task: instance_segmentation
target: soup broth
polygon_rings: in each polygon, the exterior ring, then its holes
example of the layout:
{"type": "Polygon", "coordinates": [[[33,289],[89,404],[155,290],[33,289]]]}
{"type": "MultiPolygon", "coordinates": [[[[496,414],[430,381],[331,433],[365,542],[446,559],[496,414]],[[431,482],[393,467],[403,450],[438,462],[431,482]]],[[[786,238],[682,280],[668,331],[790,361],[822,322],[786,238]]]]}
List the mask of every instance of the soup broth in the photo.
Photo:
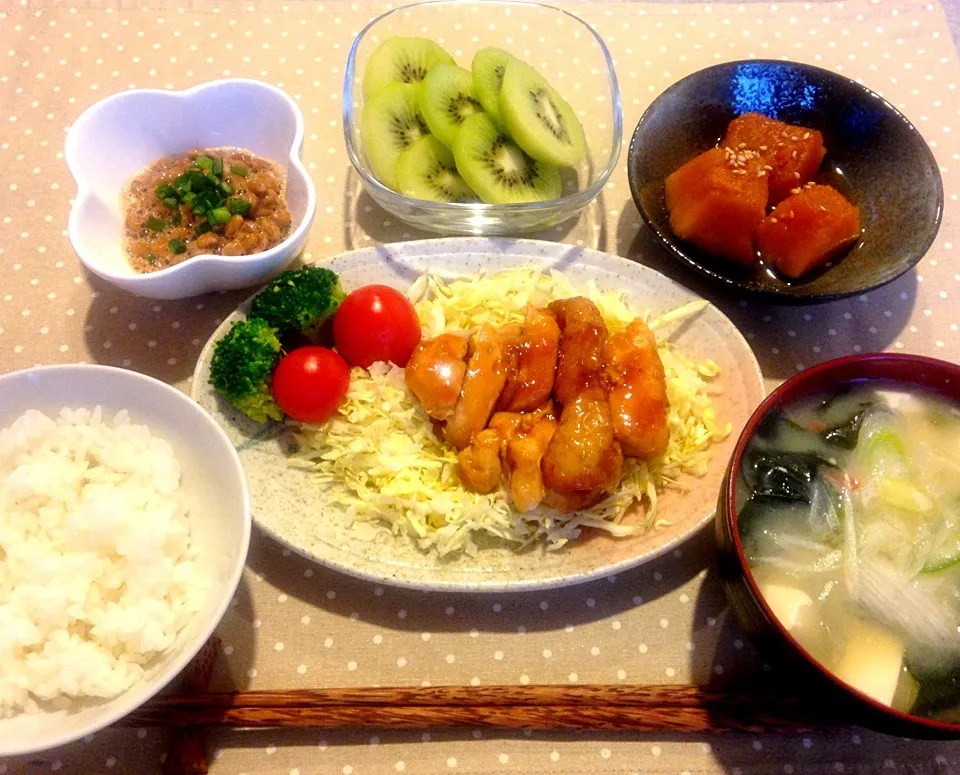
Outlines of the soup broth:
{"type": "Polygon", "coordinates": [[[752,574],[771,609],[791,635],[822,665],[858,690],[901,711],[955,722],[960,721],[960,406],[944,398],[921,392],[906,392],[873,382],[798,402],[766,418],[744,454],[737,487],[739,531],[752,574]]]}

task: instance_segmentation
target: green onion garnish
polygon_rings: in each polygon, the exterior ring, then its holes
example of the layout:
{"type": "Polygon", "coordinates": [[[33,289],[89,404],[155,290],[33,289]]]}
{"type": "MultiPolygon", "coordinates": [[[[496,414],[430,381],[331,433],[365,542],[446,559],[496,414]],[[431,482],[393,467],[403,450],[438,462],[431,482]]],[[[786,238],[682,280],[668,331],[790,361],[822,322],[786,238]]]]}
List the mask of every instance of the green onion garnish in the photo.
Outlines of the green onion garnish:
{"type": "Polygon", "coordinates": [[[210,211],[208,215],[208,221],[214,225],[220,225],[225,224],[231,219],[231,212],[225,207],[219,207],[210,211]]]}
{"type": "Polygon", "coordinates": [[[232,165],[230,168],[231,172],[241,177],[247,177],[247,168],[243,166],[236,165],[232,165]]]}
{"type": "Polygon", "coordinates": [[[162,200],[165,206],[172,209],[178,207],[178,200],[176,196],[172,196],[170,197],[166,197],[162,200]]]}
{"type": "Polygon", "coordinates": [[[182,214],[178,209],[172,216],[171,220],[172,220],[173,225],[178,226],[182,225],[182,214]]]}
{"type": "Polygon", "coordinates": [[[196,215],[202,215],[206,213],[207,207],[203,204],[196,204],[191,208],[192,212],[196,215]]]}
{"type": "Polygon", "coordinates": [[[223,157],[218,157],[213,159],[212,164],[212,170],[213,174],[219,177],[223,176],[223,157]]]}
{"type": "Polygon", "coordinates": [[[229,197],[234,193],[234,189],[230,184],[225,181],[222,181],[219,186],[220,190],[225,197],[229,197]]]}
{"type": "Polygon", "coordinates": [[[202,170],[208,170],[212,168],[214,164],[214,160],[209,157],[204,155],[199,155],[195,160],[196,166],[202,170]]]}
{"type": "Polygon", "coordinates": [[[242,216],[247,214],[251,207],[251,203],[244,199],[238,198],[234,198],[229,200],[227,207],[231,214],[240,215],[242,216]]]}
{"type": "Polygon", "coordinates": [[[186,242],[181,238],[174,238],[169,241],[168,244],[169,249],[175,254],[181,254],[186,252],[186,242]]]}
{"type": "Polygon", "coordinates": [[[165,229],[167,225],[166,221],[154,217],[150,217],[146,222],[146,227],[150,230],[155,232],[159,232],[165,229]]]}
{"type": "Polygon", "coordinates": [[[175,197],[177,193],[173,186],[166,184],[161,184],[155,191],[158,198],[164,200],[170,197],[175,197]]]}
{"type": "Polygon", "coordinates": [[[156,255],[152,254],[148,254],[146,257],[147,262],[152,265],[156,263],[158,259],[156,255]]]}

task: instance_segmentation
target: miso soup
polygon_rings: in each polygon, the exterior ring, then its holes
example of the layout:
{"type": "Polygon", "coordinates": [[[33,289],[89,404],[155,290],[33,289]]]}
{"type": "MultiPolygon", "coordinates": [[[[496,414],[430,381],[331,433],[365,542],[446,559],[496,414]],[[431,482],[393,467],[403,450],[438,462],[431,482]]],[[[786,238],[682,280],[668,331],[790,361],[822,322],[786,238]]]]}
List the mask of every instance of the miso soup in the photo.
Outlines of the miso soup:
{"type": "Polygon", "coordinates": [[[744,454],[737,487],[739,530],[752,573],[767,602],[784,627],[820,663],[845,682],[882,703],[902,711],[953,722],[960,722],[960,406],[944,398],[925,392],[905,392],[874,381],[784,407],[764,421],[744,454]]]}

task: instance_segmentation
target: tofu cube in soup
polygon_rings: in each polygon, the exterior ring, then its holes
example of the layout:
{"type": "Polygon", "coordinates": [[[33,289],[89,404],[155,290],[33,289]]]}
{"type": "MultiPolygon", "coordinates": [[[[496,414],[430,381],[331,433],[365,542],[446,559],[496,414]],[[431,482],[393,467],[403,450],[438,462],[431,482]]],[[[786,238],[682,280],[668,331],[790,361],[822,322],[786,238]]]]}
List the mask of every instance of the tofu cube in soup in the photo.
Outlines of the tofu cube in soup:
{"type": "Polygon", "coordinates": [[[721,145],[736,150],[747,150],[757,152],[769,169],[769,188],[770,202],[774,204],[788,197],[792,190],[813,180],[826,153],[822,134],[816,130],[792,125],[755,113],[746,113],[731,121],[721,145]]]}
{"type": "Polygon", "coordinates": [[[748,266],[755,261],[754,232],[765,216],[768,197],[767,175],[756,152],[734,152],[726,148],[714,148],[692,159],[665,179],[665,196],[672,231],[679,237],[709,252],[748,266]]]}

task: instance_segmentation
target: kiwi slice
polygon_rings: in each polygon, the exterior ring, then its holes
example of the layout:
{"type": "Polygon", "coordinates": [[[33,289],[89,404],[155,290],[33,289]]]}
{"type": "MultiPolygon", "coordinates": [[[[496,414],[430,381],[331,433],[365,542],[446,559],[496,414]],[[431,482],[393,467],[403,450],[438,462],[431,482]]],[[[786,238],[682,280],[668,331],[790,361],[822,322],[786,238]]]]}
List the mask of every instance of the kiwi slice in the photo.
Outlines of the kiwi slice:
{"type": "Polygon", "coordinates": [[[500,96],[500,109],[507,129],[517,144],[532,157],[545,163],[560,166],[574,166],[586,157],[586,142],[583,129],[573,109],[537,71],[519,60],[514,60],[506,66],[500,96]]]}
{"type": "Polygon", "coordinates": [[[424,136],[429,135],[429,131],[418,107],[418,85],[395,83],[385,87],[374,97],[364,103],[361,118],[361,135],[363,147],[375,175],[383,184],[394,190],[398,189],[396,172],[397,160],[403,150],[424,136]]]}
{"type": "Polygon", "coordinates": [[[472,74],[468,71],[453,64],[438,63],[430,70],[419,88],[419,103],[421,112],[432,134],[444,145],[451,147],[460,126],[466,118],[482,111],[482,106],[475,96],[472,74]]]}
{"type": "Polygon", "coordinates": [[[476,96],[483,108],[498,124],[503,125],[503,120],[499,105],[501,88],[507,64],[514,60],[514,56],[501,49],[494,47],[490,47],[479,50],[472,60],[472,74],[476,96]]]}
{"type": "Polygon", "coordinates": [[[478,113],[466,119],[461,126],[454,143],[453,150],[457,168],[464,180],[486,203],[499,204],[542,201],[559,197],[562,187],[560,175],[556,168],[535,160],[528,155],[484,113],[478,113]]]}
{"type": "Polygon", "coordinates": [[[421,138],[413,143],[400,154],[397,161],[396,172],[400,192],[406,196],[423,200],[442,202],[463,202],[478,201],[477,197],[464,181],[457,170],[452,152],[432,135],[421,138]]]}
{"type": "Polygon", "coordinates": [[[364,99],[369,99],[391,83],[419,84],[433,65],[441,62],[454,63],[453,58],[435,42],[426,38],[406,37],[393,37],[387,39],[372,52],[365,65],[362,90],[364,99]]]}

